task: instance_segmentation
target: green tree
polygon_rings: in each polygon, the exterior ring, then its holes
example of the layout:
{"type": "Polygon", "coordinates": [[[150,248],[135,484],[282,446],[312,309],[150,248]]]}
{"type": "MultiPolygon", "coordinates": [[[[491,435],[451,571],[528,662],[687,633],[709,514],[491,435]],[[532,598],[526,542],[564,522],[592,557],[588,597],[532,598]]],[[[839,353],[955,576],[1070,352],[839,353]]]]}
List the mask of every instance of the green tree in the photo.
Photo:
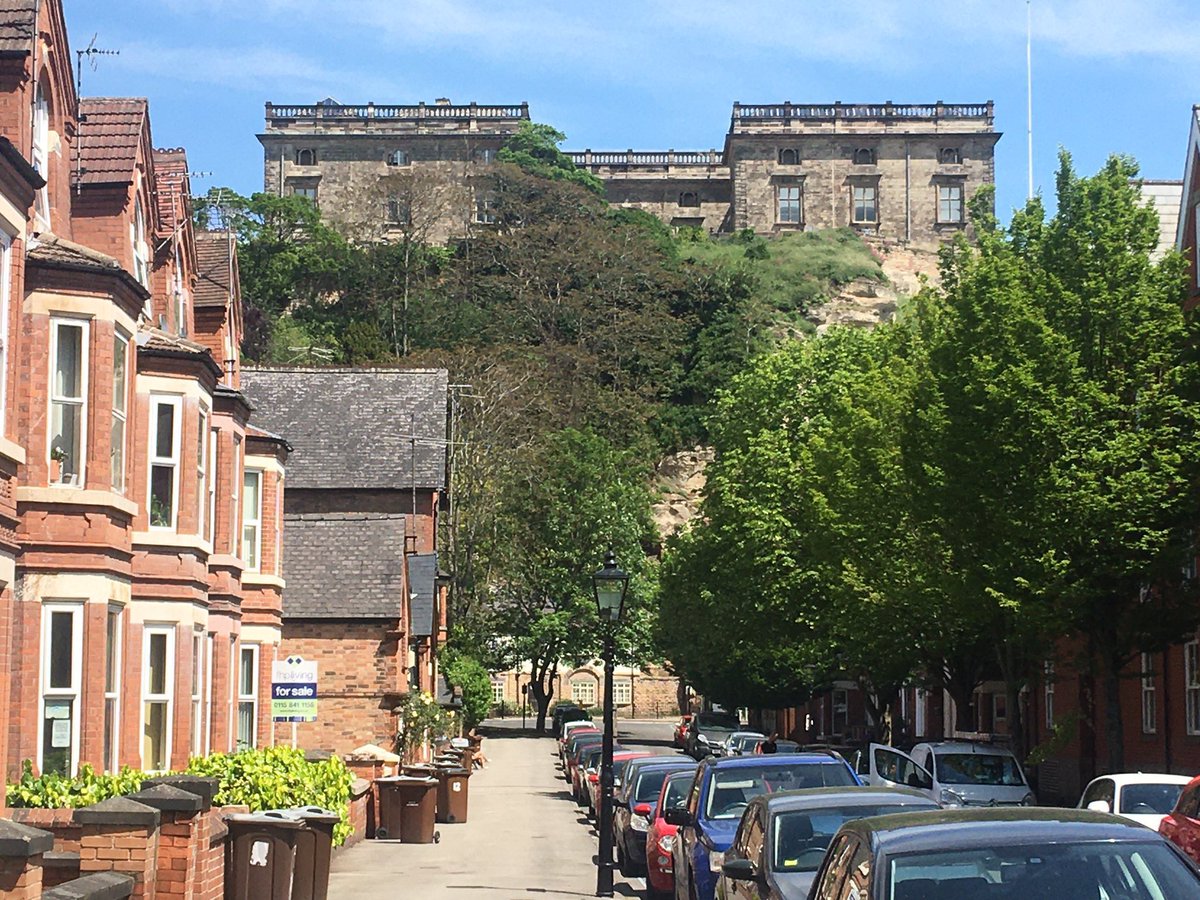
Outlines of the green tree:
{"type": "Polygon", "coordinates": [[[567,136],[547,124],[522,121],[518,129],[497,153],[497,160],[514,164],[529,174],[540,178],[557,181],[564,181],[579,185],[599,197],[604,197],[605,191],[603,183],[598,177],[576,166],[570,157],[560,150],[560,146],[567,136]]]}

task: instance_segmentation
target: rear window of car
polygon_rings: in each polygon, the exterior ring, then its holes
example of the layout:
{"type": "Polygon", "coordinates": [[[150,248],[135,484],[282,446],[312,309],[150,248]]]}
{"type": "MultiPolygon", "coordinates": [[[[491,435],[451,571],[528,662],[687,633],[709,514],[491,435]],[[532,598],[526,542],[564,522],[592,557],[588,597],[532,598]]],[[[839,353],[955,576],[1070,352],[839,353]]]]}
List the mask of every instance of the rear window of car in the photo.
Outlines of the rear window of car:
{"type": "Polygon", "coordinates": [[[837,786],[850,786],[858,783],[844,763],[832,762],[796,763],[782,765],[742,766],[714,770],[705,806],[705,817],[712,819],[730,819],[740,817],[746,806],[754,797],[778,791],[837,786]]]}
{"type": "Polygon", "coordinates": [[[697,724],[699,729],[710,728],[735,729],[739,728],[740,722],[736,717],[725,714],[700,714],[697,719],[697,724]]]}
{"type": "Polygon", "coordinates": [[[656,801],[661,791],[664,782],[669,774],[674,774],[669,770],[661,770],[649,769],[639,773],[634,789],[634,801],[640,803],[656,801]]]}
{"type": "Polygon", "coordinates": [[[893,803],[806,809],[779,813],[774,819],[772,847],[773,870],[783,872],[815,872],[819,867],[830,842],[844,823],[856,819],[909,811],[926,811],[939,809],[938,805],[932,801],[924,802],[912,797],[911,802],[901,804],[893,803]]]}
{"type": "Polygon", "coordinates": [[[1006,786],[1022,786],[1026,783],[1016,760],[1013,756],[991,753],[936,753],[936,778],[944,784],[1006,786]]]}

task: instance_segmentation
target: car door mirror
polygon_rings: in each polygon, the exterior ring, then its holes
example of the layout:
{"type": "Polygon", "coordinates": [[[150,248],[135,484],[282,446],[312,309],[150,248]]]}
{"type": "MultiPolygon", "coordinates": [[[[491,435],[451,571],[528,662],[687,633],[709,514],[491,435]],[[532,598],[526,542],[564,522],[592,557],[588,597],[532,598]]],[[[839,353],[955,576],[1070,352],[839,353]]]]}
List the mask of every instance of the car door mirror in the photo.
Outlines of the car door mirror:
{"type": "Polygon", "coordinates": [[[676,807],[665,810],[663,818],[669,824],[679,827],[685,827],[692,824],[692,817],[690,811],[685,807],[676,807]]]}
{"type": "Polygon", "coordinates": [[[758,879],[758,873],[754,862],[748,859],[731,859],[723,863],[722,871],[725,876],[735,880],[753,881],[758,879]]]}
{"type": "Polygon", "coordinates": [[[1087,804],[1087,809],[1093,811],[1104,813],[1111,813],[1112,811],[1108,800],[1098,799],[1092,801],[1087,804]]]}

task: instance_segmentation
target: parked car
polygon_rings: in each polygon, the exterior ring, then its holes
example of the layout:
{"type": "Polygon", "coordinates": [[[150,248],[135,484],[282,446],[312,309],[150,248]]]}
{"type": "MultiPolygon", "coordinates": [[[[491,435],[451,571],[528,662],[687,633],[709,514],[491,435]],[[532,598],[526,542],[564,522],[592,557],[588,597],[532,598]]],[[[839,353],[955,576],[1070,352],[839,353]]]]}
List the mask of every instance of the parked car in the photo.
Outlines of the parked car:
{"type": "Polygon", "coordinates": [[[741,816],[754,797],[778,791],[817,787],[859,785],[859,780],[844,759],[834,754],[817,753],[720,758],[710,757],[700,762],[686,807],[666,810],[666,820],[679,827],[674,849],[675,891],[677,900],[713,900],[717,877],[741,816]]]}
{"type": "MultiPolygon", "coordinates": [[[[793,753],[802,752],[802,748],[799,743],[791,740],[777,739],[775,742],[775,753],[793,753]]],[[[766,737],[756,742],[754,746],[750,752],[754,754],[764,754],[763,746],[766,737]]]]}
{"type": "Polygon", "coordinates": [[[599,732],[599,729],[589,720],[577,720],[564,724],[563,733],[559,740],[559,751],[560,759],[564,754],[567,738],[574,733],[582,731],[588,731],[599,732]]]}
{"type": "MultiPolygon", "coordinates": [[[[600,762],[598,758],[594,764],[594,768],[590,765],[586,772],[584,782],[587,795],[588,816],[598,818],[600,787],[599,781],[600,769],[600,762]]],[[[618,750],[614,747],[613,763],[614,785],[614,792],[621,779],[627,765],[633,760],[653,756],[649,752],[624,749],[618,750]]]]}
{"type": "Polygon", "coordinates": [[[1077,808],[1121,815],[1157,831],[1164,817],[1173,810],[1184,788],[1191,779],[1187,776],[1145,773],[1126,773],[1095,778],[1083,791],[1077,808]]]}
{"type": "Polygon", "coordinates": [[[1200,775],[1188,782],[1170,813],[1162,819],[1158,829],[1158,833],[1177,846],[1193,860],[1200,864],[1200,775]]]}
{"type": "Polygon", "coordinates": [[[846,821],[891,813],[939,810],[938,804],[921,792],[904,788],[845,787],[782,792],[755,798],[744,813],[730,849],[725,856],[717,892],[724,900],[803,900],[807,897],[830,841],[846,821]]]}
{"type": "Polygon", "coordinates": [[[808,900],[840,900],[851,896],[872,900],[994,900],[1102,900],[1200,897],[1200,871],[1177,849],[1147,829],[1125,819],[1082,809],[958,808],[926,813],[909,813],[854,820],[844,824],[829,846],[808,900]]]}
{"type": "Polygon", "coordinates": [[[666,777],[653,809],[653,815],[646,834],[646,878],[648,897],[652,900],[674,897],[674,846],[677,839],[677,826],[666,821],[664,817],[666,810],[686,805],[689,791],[694,781],[695,773],[694,766],[687,770],[672,773],[666,777]]]}
{"type": "Polygon", "coordinates": [[[993,744],[961,741],[918,743],[909,755],[887,745],[871,744],[859,756],[856,768],[865,781],[876,786],[904,785],[922,790],[944,807],[969,806],[1036,806],[1036,799],[1020,764],[1011,751],[993,744]]]}
{"type": "MultiPolygon", "coordinates": [[[[602,743],[598,743],[583,745],[571,762],[572,794],[578,804],[583,805],[590,805],[587,782],[589,767],[594,771],[598,771],[600,757],[602,753],[602,743]]],[[[615,743],[613,747],[614,757],[627,749],[615,743]]]]}
{"type": "Polygon", "coordinates": [[[747,744],[751,746],[767,737],[760,732],[752,731],[734,731],[716,743],[708,745],[712,755],[721,756],[739,755],[744,752],[744,748],[747,744]]]}
{"type": "Polygon", "coordinates": [[[600,746],[603,739],[601,732],[597,731],[581,731],[568,738],[563,755],[563,771],[564,777],[568,782],[572,782],[572,763],[582,747],[600,746]]]}
{"type": "Polygon", "coordinates": [[[551,731],[557,737],[561,736],[561,728],[564,723],[579,718],[588,718],[587,711],[576,705],[573,701],[564,700],[557,703],[551,717],[551,731]]]}
{"type": "Polygon", "coordinates": [[[690,722],[685,742],[685,752],[698,760],[710,754],[712,747],[725,741],[729,735],[741,729],[741,724],[737,717],[728,713],[709,712],[695,714],[690,722]]]}
{"type": "Polygon", "coordinates": [[[693,717],[691,714],[684,714],[676,724],[673,730],[673,742],[675,746],[681,749],[686,749],[686,739],[690,723],[693,717]]]}
{"type": "Polygon", "coordinates": [[[695,773],[695,762],[670,757],[652,756],[631,762],[626,766],[621,789],[614,797],[613,831],[619,869],[625,876],[644,875],[645,869],[647,832],[656,812],[654,808],[667,776],[677,772],[695,773]]]}

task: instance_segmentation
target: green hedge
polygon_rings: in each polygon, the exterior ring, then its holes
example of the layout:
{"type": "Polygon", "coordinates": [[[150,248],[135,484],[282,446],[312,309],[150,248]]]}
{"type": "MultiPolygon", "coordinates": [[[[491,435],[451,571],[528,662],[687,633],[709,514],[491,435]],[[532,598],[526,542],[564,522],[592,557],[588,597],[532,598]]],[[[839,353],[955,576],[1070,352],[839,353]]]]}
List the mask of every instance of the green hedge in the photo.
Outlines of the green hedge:
{"type": "MultiPolygon", "coordinates": [[[[319,806],[338,813],[342,820],[334,827],[334,844],[341,845],[350,834],[349,813],[350,787],[353,777],[339,757],[313,762],[305,760],[303,751],[285,747],[242,750],[233,754],[218,753],[192,759],[184,773],[215,778],[220,784],[213,801],[215,805],[247,805],[251,811],[308,806],[319,806]]],[[[54,773],[34,777],[31,762],[26,759],[21,780],[8,786],[8,802],[11,807],[72,808],[92,805],[112,797],[137,791],[150,774],[127,768],[115,775],[96,774],[90,765],[82,765],[79,775],[71,779],[54,773]]]]}

